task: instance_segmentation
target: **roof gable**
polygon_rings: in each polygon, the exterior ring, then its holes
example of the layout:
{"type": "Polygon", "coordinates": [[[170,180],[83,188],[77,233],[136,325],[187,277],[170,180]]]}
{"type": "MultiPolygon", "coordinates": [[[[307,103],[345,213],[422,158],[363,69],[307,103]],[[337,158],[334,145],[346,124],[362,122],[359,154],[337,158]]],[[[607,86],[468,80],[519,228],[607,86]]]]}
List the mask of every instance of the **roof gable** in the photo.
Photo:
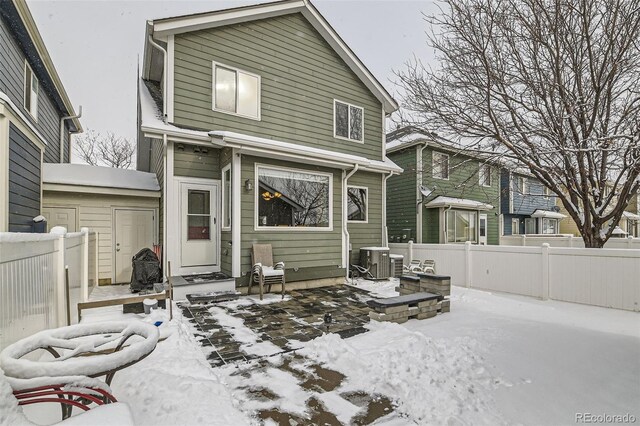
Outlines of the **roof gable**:
{"type": "MultiPolygon", "coordinates": [[[[385,112],[390,113],[398,110],[398,104],[355,54],[340,37],[309,0],[286,0],[245,7],[160,19],[151,22],[148,31],[153,31],[153,37],[162,40],[172,35],[212,28],[296,13],[301,13],[304,17],[315,29],[381,103],[385,112]]],[[[150,61],[144,60],[143,76],[149,75],[150,61]]],[[[150,57],[151,46],[145,41],[145,58],[150,57]]]]}

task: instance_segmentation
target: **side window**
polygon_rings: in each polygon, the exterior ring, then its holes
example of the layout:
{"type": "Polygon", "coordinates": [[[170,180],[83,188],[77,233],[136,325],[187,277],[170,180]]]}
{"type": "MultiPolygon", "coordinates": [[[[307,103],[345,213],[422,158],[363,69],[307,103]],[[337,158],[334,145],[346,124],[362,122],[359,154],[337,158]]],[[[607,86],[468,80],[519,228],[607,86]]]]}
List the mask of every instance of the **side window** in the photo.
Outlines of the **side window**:
{"type": "Polygon", "coordinates": [[[231,197],[232,197],[231,190],[231,165],[228,165],[223,168],[222,173],[222,230],[229,230],[231,227],[232,208],[231,197]]]}
{"type": "Polygon", "coordinates": [[[28,63],[25,60],[24,85],[24,107],[30,114],[34,119],[37,119],[38,104],[39,86],[39,82],[28,63]]]}
{"type": "Polygon", "coordinates": [[[491,169],[490,165],[486,164],[480,163],[479,168],[479,184],[482,186],[486,187],[490,187],[491,185],[491,169]]]}
{"type": "Polygon", "coordinates": [[[347,206],[348,212],[348,222],[368,222],[368,188],[362,187],[348,186],[348,202],[347,206]]]}
{"type": "Polygon", "coordinates": [[[361,142],[363,141],[364,109],[361,107],[349,104],[338,100],[334,100],[334,137],[361,142]]]}
{"type": "Polygon", "coordinates": [[[435,178],[449,180],[449,155],[437,152],[433,152],[432,159],[432,176],[435,178]]]}
{"type": "Polygon", "coordinates": [[[213,63],[213,88],[212,95],[213,99],[212,110],[219,111],[258,120],[260,119],[260,93],[261,81],[260,76],[236,69],[215,63],[213,63]]]}

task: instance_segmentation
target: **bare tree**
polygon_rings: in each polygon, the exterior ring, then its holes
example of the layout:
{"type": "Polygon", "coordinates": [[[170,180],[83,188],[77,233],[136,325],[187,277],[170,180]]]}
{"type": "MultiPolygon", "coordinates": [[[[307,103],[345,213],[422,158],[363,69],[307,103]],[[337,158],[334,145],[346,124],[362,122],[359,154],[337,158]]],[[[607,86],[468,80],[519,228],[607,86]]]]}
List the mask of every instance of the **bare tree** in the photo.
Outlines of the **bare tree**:
{"type": "Polygon", "coordinates": [[[612,233],[629,201],[640,185],[640,0],[445,0],[439,16],[425,18],[433,26],[429,39],[436,52],[440,67],[432,69],[415,60],[397,75],[405,92],[404,105],[412,121],[449,136],[457,135],[474,148],[508,157],[526,168],[556,195],[577,225],[587,247],[602,247],[612,233]]]}
{"type": "Polygon", "coordinates": [[[75,138],[74,149],[76,153],[82,160],[91,165],[98,166],[105,166],[117,168],[130,168],[132,164],[135,147],[131,141],[125,138],[116,135],[110,132],[102,134],[93,130],[89,130],[75,138]]]}

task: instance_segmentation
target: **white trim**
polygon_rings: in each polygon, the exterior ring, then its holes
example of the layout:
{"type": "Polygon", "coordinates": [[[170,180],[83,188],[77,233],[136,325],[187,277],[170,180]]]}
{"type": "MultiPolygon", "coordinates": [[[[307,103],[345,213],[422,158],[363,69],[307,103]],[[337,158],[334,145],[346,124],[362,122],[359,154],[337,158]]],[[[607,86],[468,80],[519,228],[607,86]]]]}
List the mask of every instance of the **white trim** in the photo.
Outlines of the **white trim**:
{"type": "Polygon", "coordinates": [[[483,187],[491,187],[492,185],[492,171],[491,166],[489,163],[485,162],[478,162],[479,166],[478,181],[480,186],[483,187]],[[485,184],[482,180],[483,174],[483,168],[488,168],[489,184],[485,184]]]}
{"type": "Polygon", "coordinates": [[[448,182],[450,175],[450,155],[436,150],[432,151],[432,178],[442,180],[447,180],[448,182]],[[439,155],[446,156],[447,158],[447,177],[436,176],[435,173],[435,158],[436,154],[439,155]]]}
{"type": "Polygon", "coordinates": [[[153,23],[153,31],[155,36],[161,38],[173,34],[189,32],[226,25],[300,12],[323,37],[332,48],[346,63],[358,77],[371,91],[382,104],[385,111],[391,113],[398,109],[398,104],[340,37],[313,5],[307,0],[290,1],[271,3],[201,14],[190,15],[159,20],[153,23]]]}
{"type": "Polygon", "coordinates": [[[293,168],[256,162],[254,166],[254,197],[254,231],[276,231],[280,232],[284,231],[303,232],[329,232],[333,231],[333,211],[334,207],[333,200],[333,173],[321,172],[313,170],[293,168]],[[258,176],[259,168],[263,168],[288,171],[314,175],[325,176],[329,178],[329,227],[299,227],[259,226],[258,221],[258,213],[259,181],[258,176]]]}
{"type": "Polygon", "coordinates": [[[386,137],[386,115],[384,110],[381,110],[382,120],[381,128],[382,134],[382,158],[383,160],[386,156],[386,144],[387,146],[386,137]]]}
{"type": "Polygon", "coordinates": [[[9,216],[9,126],[10,122],[8,118],[2,114],[2,108],[0,103],[0,232],[8,232],[9,216]]]}
{"type": "Polygon", "coordinates": [[[167,72],[165,76],[167,92],[166,95],[167,120],[170,124],[174,122],[174,107],[175,79],[175,44],[174,35],[169,35],[167,42],[167,72]]]}
{"type": "Polygon", "coordinates": [[[352,224],[368,224],[369,212],[369,188],[365,186],[353,185],[349,185],[347,182],[347,215],[346,220],[347,218],[347,223],[352,224]],[[365,220],[348,220],[348,201],[349,199],[348,192],[350,188],[359,189],[364,189],[366,193],[365,198],[366,203],[365,210],[365,220]]]}
{"type": "Polygon", "coordinates": [[[333,98],[333,137],[337,139],[364,144],[364,128],[365,112],[365,108],[354,104],[333,98]],[[349,137],[338,136],[336,133],[336,103],[338,102],[348,106],[348,133],[351,134],[351,127],[350,123],[351,119],[351,107],[357,108],[362,111],[361,132],[362,140],[353,139],[349,137]]]}
{"type": "MultiPolygon", "coordinates": [[[[228,170],[229,172],[229,183],[231,188],[233,188],[232,181],[231,162],[221,169],[221,193],[220,202],[221,206],[220,219],[221,231],[231,231],[232,227],[232,220],[233,216],[231,213],[231,217],[227,218],[226,207],[224,203],[225,199],[226,187],[225,183],[226,183],[225,175],[228,170]],[[226,219],[229,219],[229,226],[225,226],[226,219]]],[[[229,206],[232,212],[232,192],[229,196],[229,206]]]]}
{"type": "Polygon", "coordinates": [[[74,185],[50,183],[44,183],[40,186],[46,191],[67,192],[78,193],[101,194],[120,196],[151,197],[149,198],[160,198],[162,192],[158,191],[147,191],[130,189],[103,187],[79,185],[74,185]]]}
{"type": "Polygon", "coordinates": [[[258,74],[252,73],[245,70],[218,62],[212,60],[212,85],[211,89],[212,101],[211,107],[213,111],[249,119],[257,121],[261,121],[261,76],[258,74]],[[257,116],[255,117],[248,115],[241,114],[237,112],[232,112],[216,108],[215,90],[216,80],[216,67],[224,68],[235,72],[236,91],[235,94],[236,99],[235,106],[238,111],[239,92],[239,72],[249,76],[257,78],[258,83],[257,86],[257,116]]]}
{"type": "Polygon", "coordinates": [[[242,193],[241,170],[241,156],[237,149],[232,149],[232,180],[231,184],[232,190],[232,261],[232,276],[237,278],[241,276],[241,224],[241,199],[242,193]]]}

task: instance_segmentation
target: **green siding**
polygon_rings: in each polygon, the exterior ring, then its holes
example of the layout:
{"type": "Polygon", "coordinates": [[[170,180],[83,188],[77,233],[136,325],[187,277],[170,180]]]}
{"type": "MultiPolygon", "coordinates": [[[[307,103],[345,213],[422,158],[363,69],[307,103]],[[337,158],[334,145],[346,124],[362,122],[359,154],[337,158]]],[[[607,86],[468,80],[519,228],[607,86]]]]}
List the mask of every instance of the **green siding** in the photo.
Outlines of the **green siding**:
{"type": "Polygon", "coordinates": [[[435,244],[440,243],[440,215],[441,209],[424,209],[423,216],[423,243],[430,244],[435,244]]]}
{"type": "Polygon", "coordinates": [[[175,85],[174,122],[181,126],[211,130],[231,131],[378,159],[382,158],[382,105],[300,13],[283,16],[183,34],[175,36],[175,85]],[[212,110],[212,61],[261,75],[261,121],[244,118],[212,110]],[[364,107],[364,143],[341,140],[333,137],[333,98],[364,107]]]}
{"type": "Polygon", "coordinates": [[[400,175],[393,176],[387,180],[387,221],[389,240],[391,242],[407,241],[400,238],[406,234],[405,229],[410,229],[410,235],[407,235],[407,240],[410,236],[415,242],[416,224],[416,151],[415,146],[407,149],[390,154],[389,158],[393,160],[397,165],[404,169],[404,172],[400,175]]]}
{"type": "Polygon", "coordinates": [[[382,246],[382,175],[373,173],[359,172],[349,178],[348,184],[368,188],[368,219],[367,223],[349,223],[348,228],[352,250],[351,262],[359,265],[359,251],[360,247],[373,246],[382,246]]]}
{"type": "Polygon", "coordinates": [[[159,227],[158,232],[160,244],[164,244],[164,182],[165,178],[164,163],[164,150],[162,141],[158,139],[148,139],[148,145],[150,145],[150,172],[155,173],[161,190],[161,197],[159,201],[159,227]]]}
{"type": "MultiPolygon", "coordinates": [[[[341,171],[333,169],[311,166],[304,166],[296,163],[246,156],[242,156],[241,182],[249,181],[254,182],[256,163],[273,165],[313,171],[333,173],[333,231],[277,230],[255,230],[255,188],[249,192],[242,188],[241,193],[242,240],[241,257],[241,275],[245,276],[251,270],[251,248],[253,243],[267,243],[272,244],[273,248],[274,261],[285,261],[288,280],[295,276],[297,280],[335,277],[338,270],[341,270],[342,256],[341,207],[341,171]],[[307,268],[310,273],[305,275],[307,268]]],[[[243,284],[242,279],[237,282],[243,284]]]]}
{"type": "Polygon", "coordinates": [[[177,144],[174,150],[174,176],[180,176],[213,179],[221,179],[220,149],[208,148],[206,152],[194,152],[194,149],[202,150],[202,147],[184,144],[177,144]],[[184,146],[183,150],[177,149],[178,145],[184,146]]]}

